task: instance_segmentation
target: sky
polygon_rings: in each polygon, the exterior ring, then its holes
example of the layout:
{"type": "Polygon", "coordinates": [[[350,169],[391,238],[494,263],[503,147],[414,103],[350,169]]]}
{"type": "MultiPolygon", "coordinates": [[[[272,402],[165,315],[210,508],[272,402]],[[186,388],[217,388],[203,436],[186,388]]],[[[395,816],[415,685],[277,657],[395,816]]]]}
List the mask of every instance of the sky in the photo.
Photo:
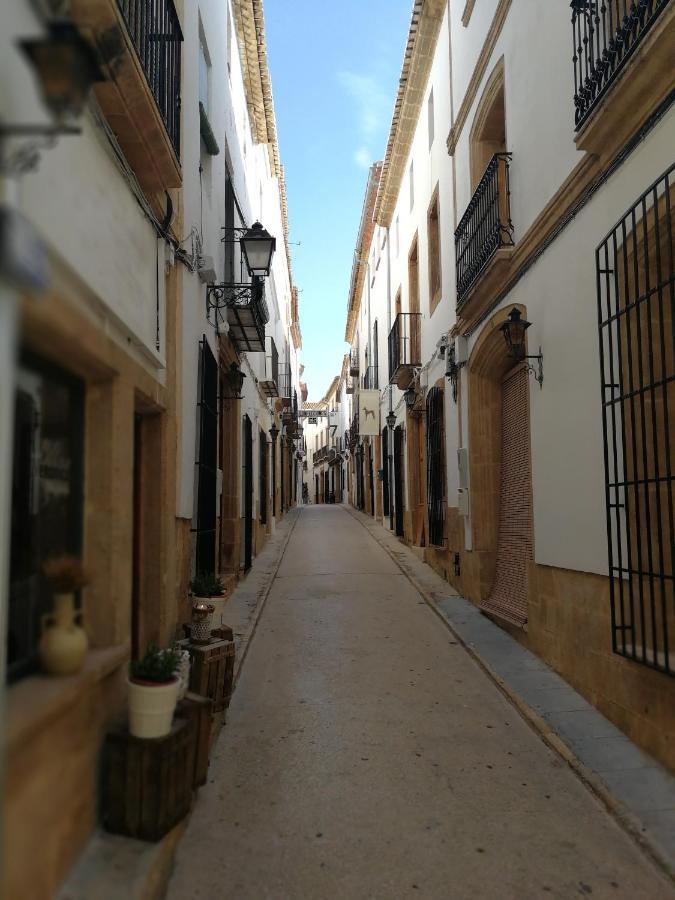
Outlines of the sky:
{"type": "Polygon", "coordinates": [[[303,344],[302,355],[310,401],[320,401],[334,376],[339,374],[346,347],[344,336],[350,277],[369,166],[384,157],[412,9],[412,0],[266,0],[264,9],[268,59],[271,74],[281,159],[285,169],[294,285],[298,286],[303,344]]]}

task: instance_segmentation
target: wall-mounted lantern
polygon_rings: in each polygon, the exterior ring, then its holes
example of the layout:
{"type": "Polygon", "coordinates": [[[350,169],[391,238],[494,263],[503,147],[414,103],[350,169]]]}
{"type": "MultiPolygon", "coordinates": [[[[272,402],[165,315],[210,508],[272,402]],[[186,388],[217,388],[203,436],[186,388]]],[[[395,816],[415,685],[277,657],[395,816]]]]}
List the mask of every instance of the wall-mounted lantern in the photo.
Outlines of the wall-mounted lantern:
{"type": "Polygon", "coordinates": [[[279,433],[278,427],[273,423],[270,429],[269,428],[269,433],[272,443],[275,444],[279,433]]]}
{"type": "Polygon", "coordinates": [[[231,393],[229,399],[242,399],[241,394],[244,380],[246,376],[241,370],[239,366],[236,362],[232,362],[226,376],[231,393]]]}
{"type": "Polygon", "coordinates": [[[404,398],[406,405],[409,410],[412,410],[416,403],[417,397],[414,386],[412,384],[404,393],[404,398]]]}
{"type": "Polygon", "coordinates": [[[391,408],[390,409],[386,417],[386,423],[388,427],[393,430],[395,428],[397,419],[396,415],[391,408]]]}
{"type": "Polygon", "coordinates": [[[250,276],[268,277],[270,273],[272,260],[276,247],[276,240],[257,220],[253,225],[242,234],[240,241],[242,251],[250,276]]]}
{"type": "Polygon", "coordinates": [[[23,173],[35,168],[39,159],[39,151],[53,145],[58,136],[79,134],[81,129],[72,123],[81,116],[90,90],[94,83],[105,80],[93,49],[81,36],[77,28],[67,20],[57,20],[50,23],[45,37],[20,41],[18,45],[29,61],[35,74],[42,99],[52,119],[54,124],[6,123],[0,122],[0,138],[25,137],[37,137],[43,139],[40,143],[33,142],[0,159],[0,169],[4,172],[23,173]]]}
{"type": "Polygon", "coordinates": [[[457,402],[458,390],[458,379],[460,367],[456,361],[456,354],[454,340],[447,345],[446,358],[446,369],[445,376],[450,380],[452,397],[455,403],[457,402]]]}
{"type": "Polygon", "coordinates": [[[509,356],[518,361],[537,360],[537,367],[527,362],[527,371],[535,377],[541,388],[543,384],[543,357],[540,346],[538,355],[526,355],[525,350],[525,334],[531,323],[521,317],[520,311],[514,307],[506,320],[500,327],[505,339],[509,356]]]}

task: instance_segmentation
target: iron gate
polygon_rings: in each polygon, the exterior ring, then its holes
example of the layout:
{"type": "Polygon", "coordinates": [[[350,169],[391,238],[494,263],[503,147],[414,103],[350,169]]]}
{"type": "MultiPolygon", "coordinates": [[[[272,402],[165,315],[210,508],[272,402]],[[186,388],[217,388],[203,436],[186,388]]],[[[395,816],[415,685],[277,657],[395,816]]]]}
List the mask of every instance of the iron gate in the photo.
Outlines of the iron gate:
{"type": "Polygon", "coordinates": [[[218,408],[218,365],[204,335],[199,350],[199,386],[198,419],[199,450],[196,462],[197,470],[197,500],[195,536],[196,573],[215,574],[215,564],[217,493],[218,408]]]}
{"type": "Polygon", "coordinates": [[[444,520],[444,481],[443,422],[443,391],[435,387],[428,391],[426,403],[427,432],[426,436],[427,450],[427,503],[429,523],[429,544],[442,547],[444,538],[443,532],[444,520]]]}
{"type": "Polygon", "coordinates": [[[602,396],[607,530],[613,652],[672,675],[674,667],[671,656],[675,635],[675,615],[673,589],[674,534],[673,499],[674,442],[669,427],[675,413],[675,350],[673,308],[675,297],[674,165],[637,200],[599,245],[596,256],[602,396]]]}

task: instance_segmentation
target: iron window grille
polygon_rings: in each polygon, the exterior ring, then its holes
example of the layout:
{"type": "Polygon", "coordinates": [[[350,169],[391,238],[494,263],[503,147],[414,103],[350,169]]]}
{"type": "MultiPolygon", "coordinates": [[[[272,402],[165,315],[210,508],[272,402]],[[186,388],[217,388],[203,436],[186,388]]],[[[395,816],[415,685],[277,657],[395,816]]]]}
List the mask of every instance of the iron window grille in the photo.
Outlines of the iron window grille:
{"type": "Polygon", "coordinates": [[[195,538],[196,573],[215,574],[215,562],[217,487],[218,415],[218,366],[205,335],[199,343],[199,377],[198,426],[197,493],[196,526],[193,530],[195,538]]]}
{"type": "Polygon", "coordinates": [[[646,190],[617,223],[596,250],[597,289],[602,392],[606,508],[612,638],[613,652],[655,669],[674,675],[673,648],[675,641],[675,622],[673,560],[675,553],[672,422],[675,415],[675,345],[673,339],[673,304],[675,297],[674,165],[646,190]]]}
{"type": "Polygon", "coordinates": [[[427,499],[429,526],[429,543],[434,546],[443,546],[444,542],[445,468],[443,446],[443,391],[435,387],[429,390],[426,401],[427,421],[427,499]]]}
{"type": "Polygon", "coordinates": [[[381,440],[381,454],[383,478],[382,485],[383,509],[383,516],[388,517],[390,513],[389,482],[389,428],[385,427],[382,431],[381,440]]]}
{"type": "Polygon", "coordinates": [[[260,430],[259,433],[259,483],[260,523],[264,525],[267,524],[267,441],[264,431],[260,430]]]}
{"type": "Polygon", "coordinates": [[[352,376],[358,376],[360,368],[359,359],[359,353],[358,348],[350,350],[349,375],[352,376]]]}
{"type": "Polygon", "coordinates": [[[291,381],[292,377],[291,367],[289,363],[279,364],[278,371],[278,392],[279,396],[282,400],[287,401],[285,405],[291,406],[292,389],[292,385],[291,381]]]}
{"type": "Polygon", "coordinates": [[[391,384],[396,378],[401,367],[416,367],[421,365],[421,313],[398,313],[388,337],[389,363],[389,380],[391,384]]]}
{"type": "Polygon", "coordinates": [[[668,5],[669,0],[571,0],[573,47],[575,126],[578,131],[620,74],[623,68],[656,20],[668,5]]]}
{"type": "Polygon", "coordinates": [[[265,379],[260,381],[260,387],[265,396],[271,398],[275,398],[279,396],[279,366],[278,351],[272,335],[269,335],[269,353],[265,358],[265,379]]]}
{"type": "Polygon", "coordinates": [[[491,159],[465,211],[455,232],[457,303],[459,309],[463,299],[493,256],[502,247],[513,246],[513,225],[510,215],[510,189],[509,170],[512,153],[496,153],[491,159]]]}
{"type": "Polygon", "coordinates": [[[181,44],[183,37],[173,0],[153,0],[152,4],[143,0],[118,0],[118,4],[145,75],[147,82],[160,113],[176,155],[180,158],[180,126],[181,44]]]}

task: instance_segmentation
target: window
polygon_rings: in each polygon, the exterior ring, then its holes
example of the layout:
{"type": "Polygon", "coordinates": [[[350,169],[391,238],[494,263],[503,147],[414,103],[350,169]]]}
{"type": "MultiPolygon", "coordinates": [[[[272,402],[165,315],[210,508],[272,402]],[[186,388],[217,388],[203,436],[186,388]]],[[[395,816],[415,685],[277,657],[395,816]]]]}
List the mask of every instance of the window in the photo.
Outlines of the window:
{"type": "Polygon", "coordinates": [[[429,293],[430,310],[432,314],[441,299],[441,269],[438,186],[434,193],[427,217],[428,257],[429,293]]]}
{"type": "Polygon", "coordinates": [[[412,211],[414,204],[414,171],[413,162],[411,161],[409,169],[409,182],[410,204],[410,208],[412,211]]]}
{"type": "Polygon", "coordinates": [[[264,525],[267,523],[267,470],[268,466],[267,453],[267,442],[265,432],[261,429],[259,433],[259,513],[260,523],[264,525]]]}
{"type": "Polygon", "coordinates": [[[42,568],[47,559],[66,554],[80,555],[82,546],[84,386],[79,380],[37,358],[27,356],[21,362],[17,373],[12,481],[10,576],[8,630],[8,679],[13,680],[36,669],[41,617],[53,609],[52,593],[45,580],[42,568]]]}
{"type": "Polygon", "coordinates": [[[428,144],[430,150],[432,146],[434,139],[434,97],[433,88],[432,88],[429,95],[427,107],[428,125],[428,144]]]}

